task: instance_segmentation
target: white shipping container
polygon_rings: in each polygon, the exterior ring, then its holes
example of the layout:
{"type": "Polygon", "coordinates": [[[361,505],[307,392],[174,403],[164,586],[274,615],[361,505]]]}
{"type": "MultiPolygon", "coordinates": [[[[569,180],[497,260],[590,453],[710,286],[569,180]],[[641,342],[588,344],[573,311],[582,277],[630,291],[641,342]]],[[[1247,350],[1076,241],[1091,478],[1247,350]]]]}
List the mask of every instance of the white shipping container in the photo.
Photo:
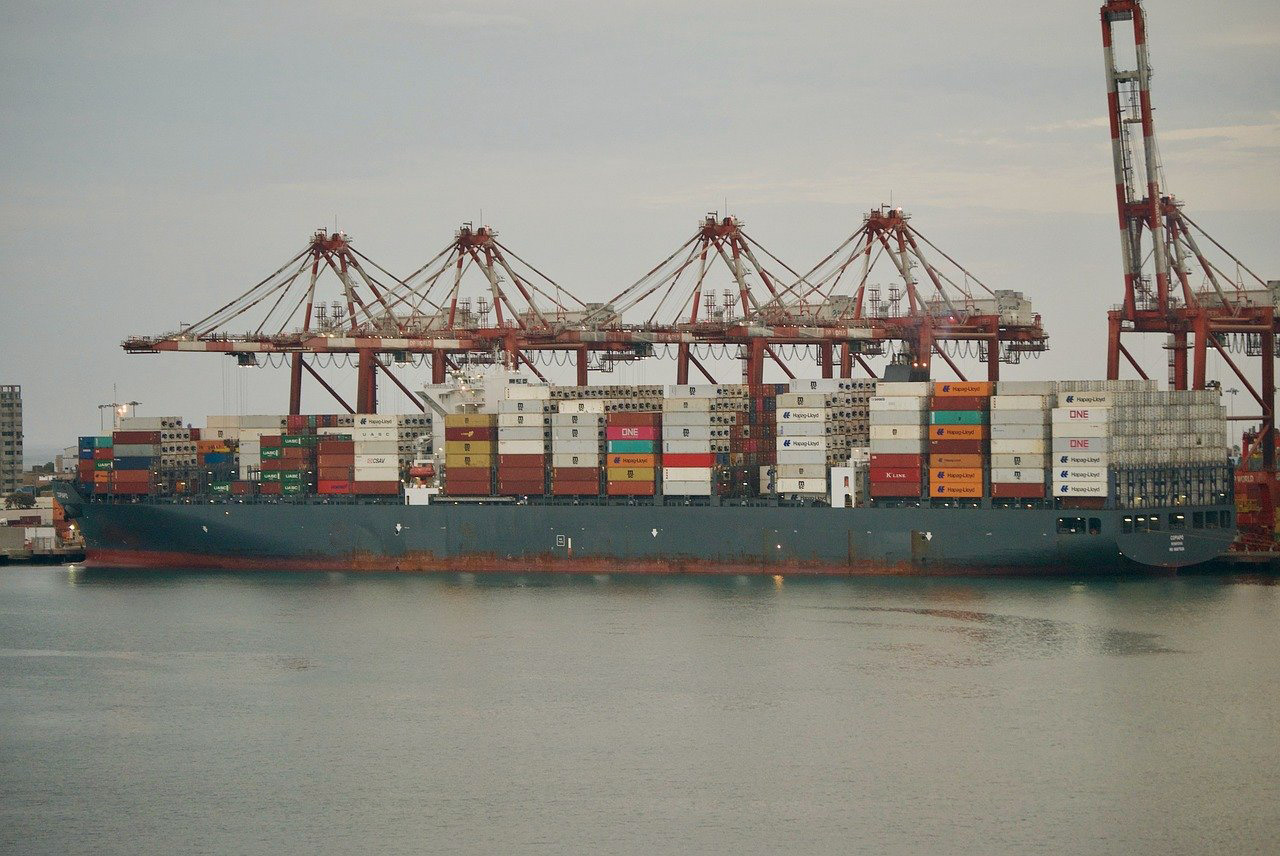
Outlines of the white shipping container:
{"type": "Polygon", "coordinates": [[[775,480],[776,492],[780,494],[827,494],[827,481],[825,477],[819,478],[806,478],[802,479],[780,478],[775,480]]]}
{"type": "Polygon", "coordinates": [[[872,439],[869,446],[871,454],[923,454],[927,452],[929,447],[928,441],[924,439],[916,440],[903,439],[883,440],[872,439]]]}
{"type": "Polygon", "coordinates": [[[662,443],[662,452],[670,454],[701,453],[706,453],[711,451],[711,442],[709,438],[702,440],[664,440],[662,443]]]}
{"type": "Polygon", "coordinates": [[[813,422],[785,422],[777,425],[776,436],[784,437],[826,436],[836,430],[836,426],[827,423],[813,422]]]}
{"type": "Polygon", "coordinates": [[[1057,467],[1094,468],[1107,468],[1111,462],[1108,454],[1102,453],[1076,452],[1077,453],[1067,452],[1052,456],[1053,466],[1057,467]]]}
{"type": "Polygon", "coordinates": [[[371,442],[396,441],[400,438],[394,428],[362,427],[357,426],[349,429],[344,433],[349,433],[354,441],[366,441],[371,442]]]}
{"type": "Polygon", "coordinates": [[[776,447],[780,453],[787,450],[806,451],[824,451],[828,448],[827,437],[814,437],[781,437],[776,439],[776,447]]]}
{"type": "Polygon", "coordinates": [[[1001,439],[1048,439],[1051,433],[1049,424],[991,424],[990,429],[990,436],[992,440],[1001,439]]]}
{"type": "Polygon", "coordinates": [[[354,428],[381,428],[392,429],[396,427],[398,423],[395,415],[363,414],[356,414],[354,421],[354,428]]]}
{"type": "Polygon", "coordinates": [[[497,446],[498,455],[509,454],[546,454],[546,444],[542,439],[530,440],[509,440],[499,439],[497,446]]]}
{"type": "Polygon", "coordinates": [[[931,392],[932,384],[928,382],[876,382],[876,397],[907,397],[926,398],[931,392]]]}
{"type": "Polygon", "coordinates": [[[558,442],[566,440],[590,440],[594,442],[603,442],[603,430],[595,425],[586,426],[574,426],[552,427],[551,434],[553,442],[558,442]]]}
{"type": "Polygon", "coordinates": [[[553,453],[592,454],[603,454],[602,444],[591,440],[566,440],[553,441],[552,446],[553,453]]]}
{"type": "Polygon", "coordinates": [[[354,443],[354,453],[358,455],[363,454],[384,454],[393,455],[398,453],[399,448],[399,444],[394,441],[380,440],[356,440],[354,443]]]}
{"type": "Polygon", "coordinates": [[[684,411],[701,412],[710,412],[713,399],[702,397],[683,397],[681,398],[663,398],[662,403],[663,413],[684,411]]]}
{"type": "Polygon", "coordinates": [[[1092,406],[1077,406],[1063,407],[1059,406],[1051,410],[1053,424],[1083,422],[1107,422],[1110,417],[1110,410],[1104,407],[1092,406]]]}
{"type": "Polygon", "coordinates": [[[804,409],[781,409],[777,411],[777,421],[822,422],[827,419],[827,413],[825,409],[808,408],[804,409]]]}
{"type": "Polygon", "coordinates": [[[1072,452],[1105,452],[1109,451],[1110,438],[1104,437],[1063,437],[1055,436],[1052,441],[1052,449],[1053,453],[1072,452]]]}
{"type": "Polygon", "coordinates": [[[799,450],[790,449],[777,451],[777,465],[825,465],[828,459],[827,451],[799,450]]]}
{"type": "Polygon", "coordinates": [[[590,427],[603,428],[605,421],[604,414],[586,413],[557,413],[551,415],[551,426],[556,427],[590,427]]]}
{"type": "Polygon", "coordinates": [[[1131,394],[1127,392],[1110,392],[1100,391],[1076,392],[1063,392],[1059,397],[1059,404],[1063,406],[1082,406],[1109,407],[1118,401],[1122,397],[1131,394]]]}
{"type": "Polygon", "coordinates": [[[1049,441],[1045,439],[992,439],[990,443],[990,454],[1026,454],[1045,455],[1048,449],[1049,441]]]}
{"type": "Polygon", "coordinates": [[[990,397],[990,411],[1011,410],[1026,410],[1041,411],[1051,409],[1051,397],[1043,395],[998,395],[990,397]]]}
{"type": "Polygon", "coordinates": [[[674,496],[710,496],[712,492],[712,483],[710,479],[703,481],[669,481],[664,479],[661,489],[663,494],[674,496]]]}
{"type": "Polygon", "coordinates": [[[674,426],[664,425],[661,432],[663,440],[709,440],[713,435],[713,428],[709,425],[698,425],[674,426]]]}
{"type": "Polygon", "coordinates": [[[603,466],[603,455],[599,453],[594,454],[588,453],[562,453],[556,452],[551,455],[551,467],[556,468],[599,467],[603,466]]]}
{"type": "Polygon", "coordinates": [[[989,421],[991,425],[1002,424],[1043,425],[1047,426],[1051,424],[1050,410],[1023,410],[1014,410],[992,411],[989,415],[989,421]]]}
{"type": "Polygon", "coordinates": [[[1054,438],[1067,438],[1071,437],[1084,438],[1105,438],[1113,436],[1115,432],[1115,424],[1108,422],[1080,422],[1055,423],[1052,434],[1054,438]]]}
{"type": "Polygon", "coordinates": [[[927,415],[925,411],[877,410],[872,410],[869,415],[869,422],[870,426],[885,425],[922,425],[927,423],[927,415]]]}
{"type": "Polygon", "coordinates": [[[711,481],[713,468],[705,467],[662,467],[662,477],[664,482],[681,481],[695,482],[702,481],[711,481]]]}
{"type": "Polygon", "coordinates": [[[1051,466],[1052,456],[1045,454],[1016,454],[1002,453],[1000,454],[991,454],[989,458],[989,465],[993,471],[997,469],[1046,469],[1051,466]]]}
{"type": "Polygon", "coordinates": [[[1058,387],[1057,382],[1053,381],[998,381],[996,387],[996,396],[1017,396],[1021,395],[1050,396],[1056,392],[1058,387]]]}
{"type": "Polygon", "coordinates": [[[709,411],[674,411],[662,413],[661,426],[711,425],[714,419],[718,419],[720,414],[713,414],[709,411]]]}
{"type": "Polygon", "coordinates": [[[1063,467],[1055,466],[1053,472],[1054,482],[1065,481],[1107,481],[1107,469],[1103,467],[1063,467]]]}
{"type": "Polygon", "coordinates": [[[1109,487],[1107,482],[1097,482],[1069,481],[1059,482],[1055,480],[1052,492],[1056,496],[1087,497],[1085,496],[1104,497],[1109,495],[1109,487]]]}
{"type": "Polygon", "coordinates": [[[872,414],[881,411],[906,412],[920,412],[928,410],[928,398],[924,397],[878,395],[869,399],[869,407],[872,414]]]}
{"type": "Polygon", "coordinates": [[[353,466],[367,468],[388,467],[398,465],[398,456],[393,454],[392,455],[382,454],[357,454],[353,456],[353,466]]]}
{"type": "Polygon", "coordinates": [[[844,406],[850,399],[849,393],[833,392],[793,392],[776,395],[776,409],[795,408],[826,408],[834,406],[844,406]]]}
{"type": "MultiPolygon", "coordinates": [[[[550,430],[540,426],[532,426],[528,427],[499,427],[497,434],[498,442],[509,441],[521,441],[536,440],[542,443],[550,430]]],[[[557,429],[561,430],[575,430],[573,429],[557,429]]]]}
{"type": "Polygon", "coordinates": [[[517,427],[543,427],[551,425],[551,415],[540,411],[532,411],[525,413],[501,413],[497,416],[499,429],[517,427]]]}
{"type": "Polygon", "coordinates": [[[604,414],[606,402],[602,399],[583,399],[581,400],[561,400],[559,403],[559,413],[581,413],[604,414]]]}
{"type": "Polygon", "coordinates": [[[869,439],[873,442],[877,440],[906,439],[922,439],[927,436],[928,426],[920,425],[873,425],[869,428],[869,439]]]}
{"type": "Polygon", "coordinates": [[[1013,468],[994,468],[990,469],[990,482],[997,483],[1043,484],[1046,480],[1046,470],[1042,468],[1036,468],[1032,467],[1024,468],[1017,467],[1013,468]]]}
{"type": "Polygon", "coordinates": [[[353,479],[357,481],[398,481],[400,477],[398,463],[394,466],[367,467],[356,466],[353,470],[353,479]]]}
{"type": "Polygon", "coordinates": [[[774,467],[776,478],[825,478],[827,473],[827,464],[779,464],[774,467]]]}
{"type": "Polygon", "coordinates": [[[551,390],[549,385],[539,384],[508,384],[503,388],[506,401],[544,401],[551,399],[551,390]]]}

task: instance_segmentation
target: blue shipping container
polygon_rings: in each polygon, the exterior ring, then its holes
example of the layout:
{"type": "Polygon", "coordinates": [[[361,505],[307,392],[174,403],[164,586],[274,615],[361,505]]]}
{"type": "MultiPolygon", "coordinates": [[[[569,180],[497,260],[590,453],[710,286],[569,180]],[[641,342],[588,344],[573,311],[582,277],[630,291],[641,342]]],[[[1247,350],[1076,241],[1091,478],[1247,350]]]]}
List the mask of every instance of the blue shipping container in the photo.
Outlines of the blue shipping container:
{"type": "Polygon", "coordinates": [[[149,470],[154,459],[150,457],[126,457],[114,459],[114,467],[117,470],[149,470]]]}

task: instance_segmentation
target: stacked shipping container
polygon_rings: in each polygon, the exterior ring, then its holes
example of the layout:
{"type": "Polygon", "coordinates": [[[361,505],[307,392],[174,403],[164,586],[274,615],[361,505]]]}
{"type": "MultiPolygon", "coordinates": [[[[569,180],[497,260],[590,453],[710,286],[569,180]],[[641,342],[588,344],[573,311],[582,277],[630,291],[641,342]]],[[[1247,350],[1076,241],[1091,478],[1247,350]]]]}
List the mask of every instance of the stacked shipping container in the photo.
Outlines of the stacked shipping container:
{"type": "Polygon", "coordinates": [[[614,411],[606,414],[605,422],[606,458],[606,494],[612,496],[654,496],[657,492],[659,457],[658,448],[663,414],[656,411],[614,411]]]}
{"type": "Polygon", "coordinates": [[[929,451],[929,494],[932,499],[978,499],[985,495],[984,474],[987,452],[989,401],[993,385],[988,382],[939,382],[934,385],[930,404],[929,451]]]}
{"type": "Polygon", "coordinates": [[[497,425],[498,479],[498,495],[541,495],[547,492],[548,455],[550,446],[552,405],[549,386],[536,387],[520,387],[520,398],[509,398],[500,402],[497,425]]]}
{"type": "Polygon", "coordinates": [[[493,470],[496,460],[496,439],[497,415],[480,413],[446,414],[444,419],[445,431],[445,452],[444,493],[457,496],[488,496],[492,493],[493,470]]]}
{"type": "Polygon", "coordinates": [[[929,384],[919,382],[887,382],[876,385],[876,395],[869,401],[870,495],[874,498],[920,498],[925,491],[926,464],[929,441],[927,436],[928,424],[929,384]]]}
{"type": "Polygon", "coordinates": [[[686,496],[709,496],[713,493],[715,456],[712,446],[712,408],[715,397],[693,394],[702,391],[695,387],[672,387],[672,394],[662,401],[661,435],[662,439],[662,490],[665,495],[686,496]]]}
{"type": "Polygon", "coordinates": [[[1051,412],[1056,400],[1055,385],[1051,382],[1000,382],[997,386],[997,394],[991,398],[990,425],[990,473],[991,496],[996,499],[1044,499],[1047,491],[1047,476],[1050,464],[1051,412]]]}

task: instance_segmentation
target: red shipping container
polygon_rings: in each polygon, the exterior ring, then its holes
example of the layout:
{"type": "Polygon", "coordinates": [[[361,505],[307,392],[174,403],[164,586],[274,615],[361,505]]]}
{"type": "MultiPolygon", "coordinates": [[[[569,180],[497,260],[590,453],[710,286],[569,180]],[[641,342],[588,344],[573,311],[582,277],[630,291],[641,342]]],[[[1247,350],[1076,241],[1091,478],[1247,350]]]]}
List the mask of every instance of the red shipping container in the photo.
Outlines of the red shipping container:
{"type": "Polygon", "coordinates": [[[606,431],[606,440],[646,440],[650,441],[658,439],[658,428],[651,426],[607,426],[606,431]]]}
{"type": "Polygon", "coordinates": [[[259,485],[259,492],[263,495],[282,495],[282,486],[280,482],[261,482],[259,485]]]}
{"type": "Polygon", "coordinates": [[[661,422],[661,412],[616,412],[606,414],[606,427],[621,426],[659,426],[661,422]]]}
{"type": "Polygon", "coordinates": [[[519,481],[543,480],[545,470],[541,467],[505,467],[500,465],[498,469],[498,475],[500,479],[509,479],[519,481]]]}
{"type": "Polygon", "coordinates": [[[277,448],[282,446],[282,440],[280,435],[262,435],[260,438],[260,448],[277,448]]]}
{"type": "Polygon", "coordinates": [[[595,481],[569,481],[565,482],[553,482],[551,493],[555,496],[578,496],[585,495],[594,496],[599,494],[599,484],[595,481]]]}
{"type": "Polygon", "coordinates": [[[231,494],[239,496],[250,495],[254,494],[257,482],[238,480],[231,483],[231,494]]]}
{"type": "Polygon", "coordinates": [[[326,467],[322,466],[317,469],[317,480],[326,480],[349,481],[352,477],[353,467],[349,466],[343,467],[326,467]]]}
{"type": "Polygon", "coordinates": [[[991,487],[991,494],[993,498],[1044,498],[1046,494],[1046,487],[1042,484],[1016,483],[1000,483],[992,482],[991,487]]]}
{"type": "Polygon", "coordinates": [[[445,441],[483,441],[496,439],[496,429],[492,427],[480,426],[446,426],[445,431],[445,441]]]}
{"type": "Polygon", "coordinates": [[[933,397],[930,401],[930,411],[986,411],[989,406],[990,398],[983,396],[944,396],[942,397],[933,397]]]}
{"type": "Polygon", "coordinates": [[[922,482],[922,469],[918,468],[898,467],[880,467],[872,466],[869,473],[870,481],[875,482],[912,482],[918,485],[922,482]]]}
{"type": "Polygon", "coordinates": [[[352,481],[351,486],[351,493],[361,495],[394,495],[399,493],[401,486],[399,481],[352,481]]]}
{"type": "Polygon", "coordinates": [[[444,487],[444,493],[447,495],[462,496],[487,496],[491,495],[491,488],[488,482],[465,481],[460,483],[446,483],[444,487]]]}
{"type": "Polygon", "coordinates": [[[873,497],[897,497],[916,498],[921,497],[924,491],[918,483],[882,482],[870,482],[870,492],[873,497]]]}
{"type": "Polygon", "coordinates": [[[262,459],[259,468],[261,472],[272,472],[284,470],[284,463],[283,459],[262,459]]]}
{"type": "Polygon", "coordinates": [[[305,447],[288,446],[281,449],[281,460],[295,460],[293,461],[305,460],[312,455],[313,450],[305,447]]]}
{"type": "Polygon", "coordinates": [[[113,460],[113,449],[109,448],[102,448],[93,450],[93,460],[113,460]]]}
{"type": "Polygon", "coordinates": [[[619,481],[608,481],[606,494],[616,496],[655,496],[655,485],[651,482],[619,481]]]}
{"type": "Polygon", "coordinates": [[[908,467],[920,469],[924,466],[926,456],[913,454],[896,454],[876,453],[870,455],[870,464],[872,468],[878,467],[908,467]]]}
{"type": "Polygon", "coordinates": [[[498,459],[498,465],[500,470],[505,467],[544,468],[546,461],[546,456],[537,454],[499,454],[498,459]]]}
{"type": "Polygon", "coordinates": [[[500,478],[498,484],[498,493],[503,495],[520,494],[531,494],[540,495],[544,493],[546,483],[541,479],[532,480],[524,479],[504,479],[500,478]]]}
{"type": "Polygon", "coordinates": [[[330,454],[326,455],[318,455],[316,462],[318,467],[350,467],[354,466],[354,455],[350,454],[330,454]]]}
{"type": "Polygon", "coordinates": [[[320,440],[317,445],[317,452],[321,455],[354,455],[354,441],[334,440],[320,440]]]}
{"type": "Polygon", "coordinates": [[[490,467],[472,467],[450,466],[445,469],[446,478],[464,480],[478,480],[483,479],[487,480],[490,476],[490,467]]]}
{"type": "Polygon", "coordinates": [[[660,464],[664,467],[709,467],[714,466],[714,453],[683,453],[679,454],[665,454],[661,457],[660,464]]]}
{"type": "Polygon", "coordinates": [[[931,439],[930,444],[930,454],[982,454],[986,441],[979,439],[966,439],[962,440],[950,439],[931,439]]]}
{"type": "Polygon", "coordinates": [[[350,479],[334,479],[321,477],[317,481],[317,493],[322,494],[333,495],[350,494],[352,491],[352,485],[350,479]]]}
{"type": "Polygon", "coordinates": [[[552,469],[553,479],[569,481],[578,481],[591,479],[598,480],[601,469],[597,467],[561,467],[552,469]]]}
{"type": "Polygon", "coordinates": [[[152,479],[152,474],[150,470],[114,470],[112,473],[112,479],[116,481],[127,482],[150,482],[152,479]]]}
{"type": "Polygon", "coordinates": [[[201,437],[201,429],[197,428],[190,428],[190,437],[192,441],[200,441],[201,437]]]}
{"type": "Polygon", "coordinates": [[[117,431],[112,433],[113,445],[140,445],[161,443],[161,431],[117,431]]]}

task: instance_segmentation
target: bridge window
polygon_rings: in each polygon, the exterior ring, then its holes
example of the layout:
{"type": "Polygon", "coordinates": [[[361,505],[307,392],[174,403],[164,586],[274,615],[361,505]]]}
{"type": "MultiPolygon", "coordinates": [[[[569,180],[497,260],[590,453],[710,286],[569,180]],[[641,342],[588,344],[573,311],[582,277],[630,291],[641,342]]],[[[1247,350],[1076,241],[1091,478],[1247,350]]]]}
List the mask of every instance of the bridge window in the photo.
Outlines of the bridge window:
{"type": "Polygon", "coordinates": [[[1221,511],[1221,528],[1231,528],[1231,511],[1221,511]]]}
{"type": "Polygon", "coordinates": [[[1169,526],[1170,530],[1181,530],[1186,529],[1186,515],[1181,513],[1174,513],[1169,515],[1169,526]]]}
{"type": "Polygon", "coordinates": [[[1193,512],[1193,529],[1200,529],[1204,528],[1204,512],[1193,512]]]}
{"type": "Polygon", "coordinates": [[[1086,525],[1085,518],[1075,517],[1061,517],[1057,519],[1057,534],[1083,534],[1086,530],[1086,525]]]}
{"type": "Polygon", "coordinates": [[[1134,531],[1134,520],[1132,516],[1125,516],[1122,520],[1122,533],[1129,534],[1134,531]]]}
{"type": "Polygon", "coordinates": [[[1089,535],[1099,535],[1101,532],[1101,520],[1098,518],[1089,518],[1089,535]]]}
{"type": "Polygon", "coordinates": [[[1214,511],[1209,511],[1204,513],[1205,515],[1205,529],[1214,529],[1218,528],[1219,520],[1218,512],[1214,511]]]}

